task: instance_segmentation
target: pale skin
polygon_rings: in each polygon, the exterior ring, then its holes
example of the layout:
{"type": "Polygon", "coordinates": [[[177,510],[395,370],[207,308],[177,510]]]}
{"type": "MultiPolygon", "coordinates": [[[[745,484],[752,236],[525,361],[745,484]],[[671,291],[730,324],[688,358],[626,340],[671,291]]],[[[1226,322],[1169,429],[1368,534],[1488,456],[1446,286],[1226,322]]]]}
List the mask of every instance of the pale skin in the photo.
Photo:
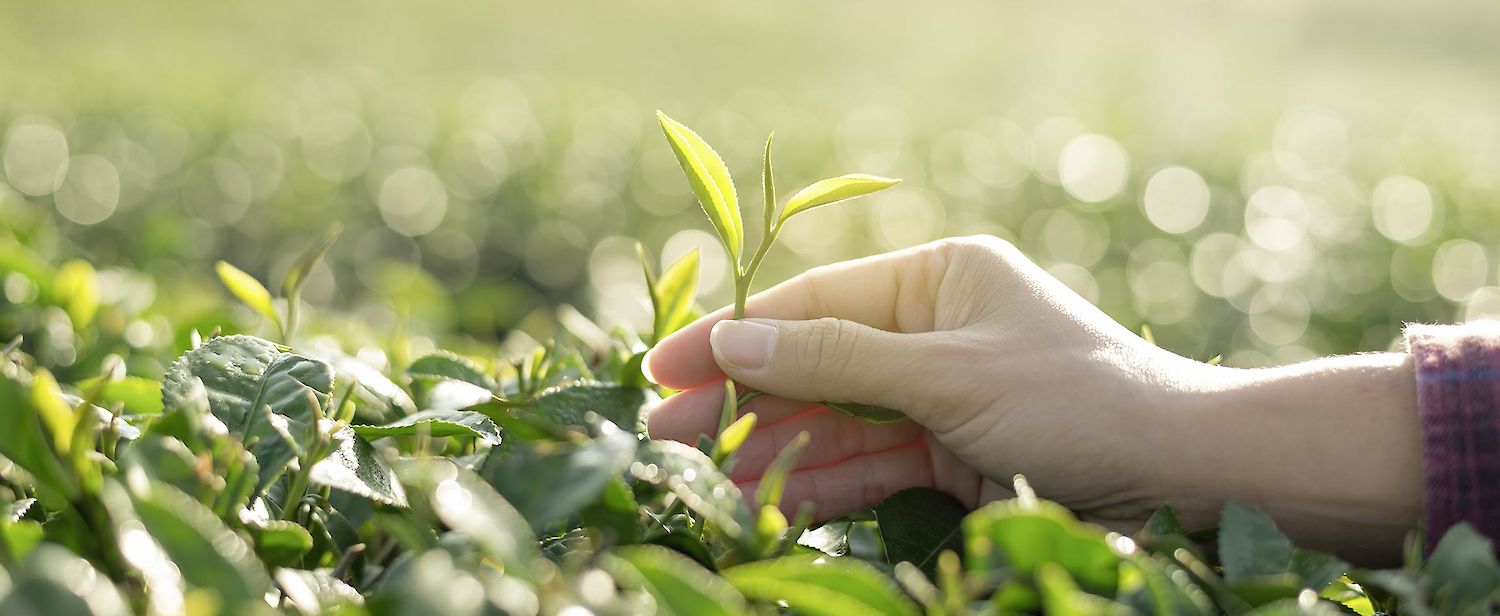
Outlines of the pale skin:
{"type": "Polygon", "coordinates": [[[1327,550],[1362,564],[1391,564],[1421,516],[1421,448],[1412,361],[1405,353],[1378,353],[1333,357],[1273,369],[1238,369],[1204,364],[1151,345],[1113,320],[1000,239],[980,236],[942,240],[913,248],[818,268],[749,298],[746,322],[734,322],[728,307],[706,316],[662,341],[646,358],[645,369],[657,383],[682,392],[665,399],[648,420],[651,436],[691,443],[717,426],[726,378],[767,393],[745,405],[760,421],[739,453],[731,477],[751,494],[772,457],[801,431],[812,436],[788,481],[782,507],[790,514],[805,502],[824,520],[868,506],[905,487],[933,487],[972,507],[1011,496],[1012,477],[1023,473],[1040,496],[1065,504],[1084,519],[1127,534],[1138,530],[1154,509],[1170,502],[1188,527],[1212,527],[1225,500],[1243,501],[1267,512],[1298,545],[1327,550]],[[900,409],[912,420],[876,425],[827,409],[816,401],[858,402],[900,409]]]}

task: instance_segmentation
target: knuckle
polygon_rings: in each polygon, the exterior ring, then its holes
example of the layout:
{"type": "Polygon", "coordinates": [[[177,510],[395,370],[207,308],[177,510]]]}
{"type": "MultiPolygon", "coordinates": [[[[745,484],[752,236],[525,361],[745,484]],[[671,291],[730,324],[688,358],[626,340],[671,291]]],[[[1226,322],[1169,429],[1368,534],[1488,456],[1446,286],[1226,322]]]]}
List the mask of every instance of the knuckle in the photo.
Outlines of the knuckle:
{"type": "Polygon", "coordinates": [[[848,323],[835,318],[826,317],[812,321],[809,330],[799,338],[795,346],[798,367],[803,376],[814,389],[826,384],[839,382],[843,377],[848,358],[852,355],[856,335],[848,323]]]}

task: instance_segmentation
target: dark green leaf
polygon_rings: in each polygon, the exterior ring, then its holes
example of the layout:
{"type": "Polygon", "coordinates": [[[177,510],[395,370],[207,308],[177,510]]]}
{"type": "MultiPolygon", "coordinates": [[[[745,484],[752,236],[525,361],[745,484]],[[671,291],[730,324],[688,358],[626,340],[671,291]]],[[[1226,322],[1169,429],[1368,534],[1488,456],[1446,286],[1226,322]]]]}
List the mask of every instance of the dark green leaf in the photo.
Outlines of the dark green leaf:
{"type": "MultiPolygon", "coordinates": [[[[12,570],[13,580],[8,592],[0,586],[0,614],[7,616],[128,616],[131,612],[129,605],[106,576],[85,560],[56,545],[44,544],[31,552],[22,565],[12,570]]],[[[0,580],[6,578],[4,570],[0,568],[0,580]]]]}
{"type": "Polygon", "coordinates": [[[903,561],[911,562],[931,578],[936,575],[937,555],[946,549],[960,554],[963,549],[962,522],[969,510],[946,493],[927,488],[913,488],[894,493],[873,508],[885,550],[887,562],[894,564],[903,561]]]}
{"type": "Polygon", "coordinates": [[[848,415],[862,419],[870,423],[893,423],[907,419],[906,415],[899,411],[874,405],[843,402],[839,403],[829,402],[822,403],[829,408],[848,415]]]}
{"type": "Polygon", "coordinates": [[[0,504],[0,523],[12,523],[16,522],[26,515],[27,511],[35,504],[36,498],[24,498],[13,502],[0,504]]]}
{"type": "Polygon", "coordinates": [[[1225,580],[1232,583],[1241,579],[1287,572],[1292,564],[1293,547],[1289,539],[1280,533],[1271,519],[1253,508],[1234,501],[1229,501],[1224,506],[1219,527],[1219,553],[1225,580]]]}
{"type": "Polygon", "coordinates": [[[916,616],[918,608],[904,595],[893,581],[866,563],[858,560],[796,555],[749,563],[726,569],[723,578],[749,598],[764,601],[785,601],[793,611],[803,614],[837,616],[848,614],[870,614],[916,616]]]}
{"type": "Polygon", "coordinates": [[[524,580],[532,579],[531,564],[541,557],[527,522],[509,503],[473,472],[461,468],[449,461],[438,459],[409,460],[400,467],[403,482],[418,490],[440,520],[454,530],[472,538],[485,553],[506,566],[506,573],[524,580]]]}
{"type": "Polygon", "coordinates": [[[149,481],[131,491],[133,509],[144,529],[174,563],[189,586],[217,594],[226,605],[237,605],[245,602],[261,600],[271,583],[249,545],[223,525],[214,515],[195,500],[173,487],[159,482],[149,481]]]}
{"type": "Polygon", "coordinates": [[[539,395],[530,409],[536,415],[555,424],[569,426],[589,426],[586,415],[592,412],[626,430],[635,430],[638,425],[641,411],[646,402],[645,390],[597,383],[581,383],[547,390],[539,395]]]}
{"type": "Polygon", "coordinates": [[[636,479],[665,488],[673,493],[689,508],[718,527],[725,535],[747,547],[753,545],[756,516],[747,506],[738,487],[728,480],[704,453],[694,448],[674,441],[651,441],[640,450],[637,461],[629,466],[630,472],[636,479]]]}
{"type": "Polygon", "coordinates": [[[633,460],[637,442],[636,436],[609,424],[600,424],[598,438],[576,446],[557,443],[538,444],[533,448],[522,447],[509,451],[492,450],[492,456],[481,469],[481,475],[539,531],[561,518],[571,516],[598,499],[609,484],[623,473],[633,460]]]}
{"type": "Polygon", "coordinates": [[[357,589],[323,571],[314,571],[282,568],[276,570],[274,577],[290,604],[299,612],[308,616],[314,616],[336,612],[337,607],[349,605],[364,605],[363,597],[357,589]]]}
{"type": "MultiPolygon", "coordinates": [[[[393,470],[368,442],[358,436],[353,429],[346,426],[333,433],[335,448],[329,456],[314,465],[309,476],[312,483],[339,489],[390,505],[401,507],[407,507],[406,495],[393,470]]],[[[332,422],[325,420],[325,426],[331,427],[332,422]]]]}
{"type": "Polygon", "coordinates": [[[1456,613],[1466,610],[1480,610],[1486,613],[1500,595],[1500,567],[1497,563],[1491,540],[1480,534],[1467,523],[1461,523],[1447,531],[1429,557],[1423,571],[1430,585],[1429,596],[1434,598],[1435,604],[1443,613],[1456,613]]]}
{"type": "Polygon", "coordinates": [[[251,449],[260,465],[259,490],[284,471],[294,448],[305,449],[308,444],[296,441],[309,431],[308,426],[315,416],[315,404],[326,408],[330,402],[334,376],[332,368],[326,363],[290,353],[265,340],[249,336],[236,335],[211,339],[183,355],[167,370],[163,384],[163,406],[170,409],[189,403],[188,396],[195,378],[201,380],[212,412],[229,430],[260,441],[251,449]],[[276,422],[264,414],[267,407],[286,422],[276,422]],[[285,442],[287,435],[292,435],[291,442],[285,442]]]}
{"type": "Polygon", "coordinates": [[[394,422],[379,426],[361,425],[352,426],[353,430],[363,438],[370,439],[392,436],[410,436],[424,433],[434,437],[464,436],[477,438],[485,444],[498,445],[501,441],[500,430],[491,419],[480,413],[469,411],[441,410],[430,410],[407,416],[394,422]]]}
{"type": "Polygon", "coordinates": [[[669,548],[693,559],[697,564],[710,571],[717,571],[717,566],[709,549],[693,531],[675,529],[662,535],[653,538],[647,543],[669,548]]]}
{"type": "Polygon", "coordinates": [[[1321,590],[1345,574],[1351,567],[1349,563],[1331,555],[1310,550],[1296,549],[1293,555],[1290,571],[1298,577],[1303,587],[1310,588],[1314,590],[1321,590]]]}
{"type": "Polygon", "coordinates": [[[470,360],[454,353],[440,352],[420,357],[406,368],[406,373],[414,378],[449,379],[465,382],[489,390],[494,390],[496,386],[494,380],[470,360]]]}

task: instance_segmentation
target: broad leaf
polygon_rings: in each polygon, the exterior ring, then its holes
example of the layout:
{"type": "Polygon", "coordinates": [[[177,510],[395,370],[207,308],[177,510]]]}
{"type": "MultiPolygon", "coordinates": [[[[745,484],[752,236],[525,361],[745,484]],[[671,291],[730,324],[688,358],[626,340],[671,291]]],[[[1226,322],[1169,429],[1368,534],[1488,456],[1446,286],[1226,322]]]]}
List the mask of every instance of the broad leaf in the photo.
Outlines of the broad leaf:
{"type": "Polygon", "coordinates": [[[476,438],[487,445],[498,445],[501,441],[500,430],[490,418],[480,413],[469,411],[443,410],[429,410],[410,415],[391,423],[377,426],[367,425],[353,425],[353,430],[362,437],[370,440],[390,436],[409,436],[423,434],[435,437],[463,436],[476,438]]]}
{"type": "Polygon", "coordinates": [[[1430,587],[1430,596],[1434,598],[1441,613],[1459,613],[1466,610],[1473,610],[1477,613],[1489,613],[1489,609],[1500,596],[1500,571],[1491,540],[1478,533],[1467,523],[1462,523],[1449,529],[1434,549],[1424,568],[1430,587]]]}
{"type": "Polygon", "coordinates": [[[682,616],[714,615],[733,616],[750,613],[746,601],[733,587],[681,554],[659,546],[639,545],[615,548],[600,558],[600,565],[613,575],[620,584],[649,591],[657,600],[660,613],[682,616]]]}
{"type": "Polygon", "coordinates": [[[0,504],[0,523],[15,523],[25,516],[30,509],[36,502],[36,498],[24,498],[13,502],[0,504]]]}
{"type": "Polygon", "coordinates": [[[862,419],[870,423],[893,423],[907,419],[906,415],[899,411],[879,406],[867,404],[842,402],[841,403],[823,402],[825,406],[844,414],[862,419]]]}
{"type": "Polygon", "coordinates": [[[496,385],[493,379],[470,360],[457,354],[446,352],[439,352],[418,358],[407,367],[406,373],[414,378],[451,379],[469,383],[488,390],[494,390],[496,385]]]}
{"type": "Polygon", "coordinates": [[[555,424],[569,426],[586,426],[590,423],[585,417],[592,412],[626,430],[634,430],[639,422],[641,410],[647,400],[645,391],[639,388],[586,382],[549,389],[539,394],[530,408],[536,415],[555,424]]]}
{"type": "Polygon", "coordinates": [[[832,204],[883,190],[898,184],[901,180],[862,174],[851,174],[822,180],[806,187],[791,197],[780,216],[779,223],[783,224],[793,216],[816,207],[832,204]]]}
{"type": "Polygon", "coordinates": [[[683,170],[688,177],[694,193],[729,253],[731,262],[738,267],[743,244],[743,229],[736,191],[729,172],[719,155],[695,132],[658,111],[657,115],[666,136],[683,170]]]}
{"type": "Polygon", "coordinates": [[[313,548],[314,541],[307,529],[297,523],[283,520],[272,520],[260,525],[246,525],[253,540],[256,552],[268,566],[287,566],[296,563],[309,551],[313,548]]]}
{"type": "Polygon", "coordinates": [[[1293,547],[1289,539],[1280,533],[1271,519],[1255,509],[1241,503],[1230,501],[1223,507],[1219,529],[1219,554],[1225,580],[1231,583],[1244,578],[1278,574],[1288,571],[1292,563],[1293,547]]]}
{"type": "Polygon", "coordinates": [[[938,555],[946,549],[960,554],[963,550],[962,522],[969,510],[948,494],[928,488],[913,488],[894,493],[873,508],[889,564],[908,560],[930,577],[935,576],[938,555]]]}
{"type": "Polygon", "coordinates": [[[1332,583],[1351,569],[1350,564],[1332,555],[1305,549],[1296,549],[1293,555],[1290,571],[1298,577],[1303,587],[1320,590],[1332,583]]]}
{"type": "Polygon", "coordinates": [[[739,488],[725,477],[706,455],[693,447],[673,441],[650,441],[640,450],[637,461],[629,466],[629,472],[638,480],[666,488],[681,500],[687,507],[718,527],[722,533],[748,547],[753,545],[756,516],[747,506],[739,488]]]}
{"type": "Polygon", "coordinates": [[[281,323],[279,315],[276,311],[269,291],[257,280],[249,274],[224,261],[217,261],[215,269],[221,281],[230,292],[243,303],[271,321],[280,327],[281,323]]]}
{"type": "Polygon", "coordinates": [[[730,568],[723,572],[724,579],[749,598],[764,601],[785,601],[793,611],[803,614],[838,616],[849,614],[876,614],[896,616],[916,616],[918,608],[903,594],[892,580],[860,560],[807,556],[788,556],[770,560],[758,561],[730,568]]]}
{"type": "Polygon", "coordinates": [[[131,498],[134,512],[144,529],[174,563],[189,586],[217,594],[227,607],[261,599],[271,584],[249,544],[222,524],[219,519],[195,500],[173,487],[154,481],[149,481],[133,488],[131,498]]]}
{"type": "MultiPolygon", "coordinates": [[[[393,506],[406,507],[407,501],[405,493],[393,470],[368,442],[358,436],[353,429],[346,426],[333,433],[335,448],[330,455],[313,466],[309,478],[312,483],[339,489],[393,506]]],[[[324,425],[331,427],[332,421],[325,420],[324,425]]]]}
{"type": "Polygon", "coordinates": [[[9,582],[0,586],[0,613],[9,616],[127,616],[132,613],[130,607],[106,574],[99,571],[89,562],[59,546],[44,543],[31,552],[24,562],[10,569],[13,580],[0,568],[0,582],[9,582]]]}
{"type": "Polygon", "coordinates": [[[333,366],[340,381],[353,381],[358,387],[356,393],[362,400],[393,411],[397,414],[408,414],[417,411],[416,404],[408,393],[383,373],[367,363],[345,353],[336,347],[324,347],[307,353],[309,357],[327,362],[333,366]]]}
{"type": "Polygon", "coordinates": [[[403,482],[419,491],[437,517],[451,528],[473,539],[484,553],[506,566],[505,573],[526,580],[532,579],[532,563],[541,557],[527,522],[509,503],[477,475],[446,460],[426,459],[405,462],[400,469],[403,482]]]}
{"type": "Polygon", "coordinates": [[[1055,503],[1019,498],[989,504],[964,519],[966,557],[965,564],[970,571],[985,572],[1007,569],[1025,577],[1033,577],[1040,566],[1046,563],[1058,563],[1084,590],[1112,596],[1118,583],[1120,558],[1110,547],[1102,529],[1079,522],[1070,512],[1055,503]]]}
{"type": "Polygon", "coordinates": [[[621,475],[633,461],[638,439],[633,434],[608,423],[598,425],[599,437],[579,445],[546,444],[503,450],[493,448],[480,473],[505,499],[517,508],[536,530],[543,531],[560,518],[571,516],[598,499],[611,482],[621,475]]]}
{"type": "Polygon", "coordinates": [[[296,448],[305,449],[307,444],[295,441],[309,432],[308,426],[316,414],[315,406],[328,407],[333,387],[334,373],[327,363],[287,352],[280,347],[260,338],[237,335],[211,339],[180,357],[166,372],[163,383],[163,406],[170,409],[189,404],[194,379],[200,380],[206,392],[210,410],[230,431],[245,434],[248,439],[260,439],[251,449],[260,465],[259,491],[284,471],[296,448]],[[281,420],[264,415],[267,408],[281,420]]]}
{"type": "Polygon", "coordinates": [[[337,607],[349,605],[363,605],[364,599],[357,589],[325,572],[280,568],[275,571],[274,578],[289,602],[298,612],[310,616],[332,613],[337,613],[337,607]]]}

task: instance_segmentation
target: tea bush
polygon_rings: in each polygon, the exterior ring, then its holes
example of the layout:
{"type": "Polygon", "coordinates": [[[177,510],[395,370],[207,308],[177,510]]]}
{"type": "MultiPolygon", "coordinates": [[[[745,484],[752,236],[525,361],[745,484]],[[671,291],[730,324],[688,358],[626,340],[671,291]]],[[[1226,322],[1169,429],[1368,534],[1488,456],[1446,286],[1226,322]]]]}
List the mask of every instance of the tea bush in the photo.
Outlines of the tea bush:
{"type": "MultiPolygon", "coordinates": [[[[138,375],[123,326],[129,298],[101,297],[100,273],[85,261],[50,262],[13,239],[0,258],[8,286],[26,286],[28,301],[2,304],[5,329],[19,333],[0,353],[0,614],[407,614],[804,614],[1131,613],[1194,614],[1487,613],[1495,608],[1500,575],[1490,543],[1465,526],[1456,527],[1428,556],[1412,541],[1402,570],[1360,571],[1332,556],[1295,547],[1264,514],[1230,502],[1215,529],[1185,529],[1166,507],[1130,538],[1085,523],[1015,478],[1016,498],[968,511],[943,493],[903,490],[874,507],[814,527],[805,511],[788,520],[781,512],[779,489],[805,438],[781,452],[751,503],[724,475],[755,420],[728,395],[719,431],[692,446],[643,438],[643,417],[662,393],[641,375],[641,357],[653,342],[696,317],[697,253],[690,253],[658,274],[643,250],[644,282],[654,307],[651,332],[603,331],[573,311],[558,314],[567,329],[535,348],[411,354],[411,338],[398,331],[380,354],[349,350],[325,336],[300,335],[300,292],[320,258],[337,237],[336,230],[309,244],[274,294],[254,277],[222,261],[216,272],[233,296],[263,318],[266,337],[191,329],[158,378],[138,375]]],[[[741,305],[758,260],[739,266],[744,227],[727,170],[697,134],[663,116],[664,127],[703,206],[734,257],[741,305]]],[[[805,209],[890,186],[890,180],[855,175],[816,183],[789,199],[778,217],[767,142],[762,256],[785,219],[805,209]]]]}

